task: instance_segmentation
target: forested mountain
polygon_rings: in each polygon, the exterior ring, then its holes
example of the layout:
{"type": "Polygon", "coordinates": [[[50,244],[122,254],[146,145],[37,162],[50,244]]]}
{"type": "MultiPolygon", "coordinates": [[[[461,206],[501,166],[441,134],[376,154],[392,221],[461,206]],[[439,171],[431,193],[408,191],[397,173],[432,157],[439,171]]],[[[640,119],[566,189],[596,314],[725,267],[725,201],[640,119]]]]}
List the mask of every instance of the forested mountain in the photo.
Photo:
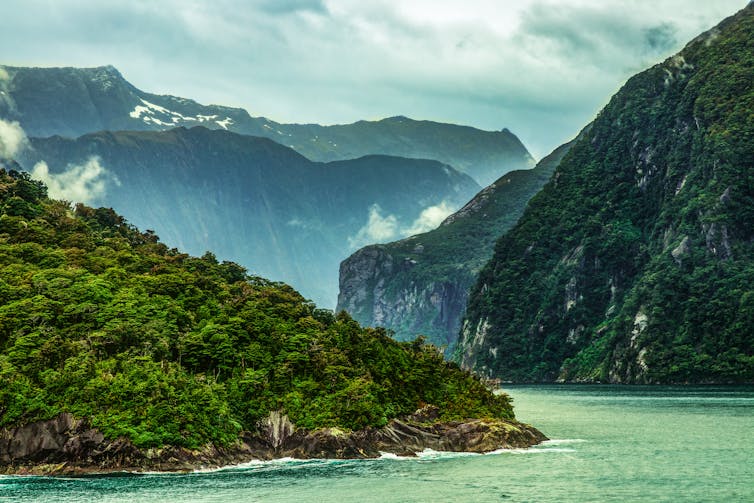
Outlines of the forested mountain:
{"type": "Polygon", "coordinates": [[[92,68],[29,68],[5,66],[0,79],[0,118],[19,122],[30,137],[44,137],[56,135],[71,137],[107,130],[164,130],[179,126],[190,127],[199,125],[214,129],[225,129],[239,133],[267,137],[296,150],[310,159],[317,161],[342,160],[377,154],[437,160],[470,175],[483,187],[508,171],[531,167],[535,162],[516,136],[506,129],[494,132],[456,125],[394,117],[378,121],[361,121],[346,125],[324,126],[316,124],[280,124],[262,117],[252,117],[246,110],[214,105],[201,105],[192,100],[173,96],[149,94],[134,87],[112,66],[92,68]]]}
{"type": "Polygon", "coordinates": [[[339,285],[338,310],[344,309],[364,326],[382,326],[392,331],[397,340],[411,340],[421,333],[433,344],[450,348],[455,344],[464,314],[469,291],[482,267],[491,258],[495,241],[516,223],[529,199],[547,182],[560,160],[570,147],[570,143],[562,146],[546,157],[533,169],[510,172],[480,192],[460,210],[449,217],[436,229],[387,244],[376,244],[360,249],[341,263],[339,285]]]}
{"type": "Polygon", "coordinates": [[[256,274],[288,282],[321,305],[333,308],[337,295],[337,265],[356,247],[375,240],[393,238],[412,229],[426,229],[423,212],[437,206],[457,209],[480,188],[470,177],[436,161],[370,155],[356,160],[313,163],[293,150],[266,139],[196,126],[190,129],[178,128],[167,131],[137,132],[103,132],[70,139],[57,136],[46,139],[35,138],[19,158],[23,167],[32,172],[39,161],[45,161],[45,178],[71,182],[86,176],[86,166],[96,163],[99,201],[125,215],[138,226],[154,230],[166,243],[199,255],[210,249],[220,258],[239,262],[256,274]]]}
{"type": "MultiPolygon", "coordinates": [[[[19,171],[15,162],[0,161],[0,427],[25,425],[66,413],[87,421],[97,432],[57,446],[33,435],[27,445],[3,443],[2,464],[13,464],[13,452],[36,452],[40,457],[20,460],[37,464],[58,451],[69,456],[82,451],[82,461],[91,465],[91,456],[108,457],[108,453],[93,450],[105,438],[115,442],[107,447],[123,451],[130,441],[137,448],[180,446],[191,449],[237,445],[241,431],[255,432],[271,412],[285,414],[300,428],[339,427],[349,429],[383,426],[392,418],[408,414],[429,403],[439,407],[435,421],[471,418],[513,419],[509,398],[493,394],[476,378],[443,360],[437,351],[418,342],[401,344],[391,340],[382,330],[364,329],[348,317],[317,309],[287,285],[247,275],[243,268],[231,262],[218,262],[211,253],[198,258],[167,248],[150,232],[142,233],[110,209],[98,209],[47,199],[45,186],[19,171]]],[[[2,430],[0,434],[14,437],[20,430],[2,430]]],[[[39,429],[36,433],[63,434],[39,429]]],[[[343,437],[343,429],[332,432],[343,437]]]]}
{"type": "Polygon", "coordinates": [[[599,114],[591,127],[560,163],[551,181],[532,199],[519,223],[498,241],[493,258],[482,271],[470,299],[457,354],[463,364],[484,373],[515,381],[605,381],[627,383],[754,382],[754,114],[754,6],[749,6],[689,43],[680,53],[630,79],[599,114]]]}

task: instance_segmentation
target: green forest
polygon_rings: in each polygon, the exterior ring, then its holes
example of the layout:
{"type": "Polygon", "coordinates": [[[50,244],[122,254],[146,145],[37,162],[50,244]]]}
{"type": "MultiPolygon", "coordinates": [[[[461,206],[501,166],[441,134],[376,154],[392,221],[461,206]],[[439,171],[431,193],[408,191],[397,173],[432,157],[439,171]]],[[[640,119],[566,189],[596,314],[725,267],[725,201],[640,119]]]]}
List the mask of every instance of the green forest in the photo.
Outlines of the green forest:
{"type": "Polygon", "coordinates": [[[514,418],[508,396],[494,394],[478,379],[454,364],[444,361],[438,349],[419,340],[401,343],[393,341],[385,330],[362,328],[346,314],[318,309],[289,286],[253,276],[236,263],[218,261],[211,252],[197,258],[166,247],[152,231],[141,232],[112,210],[48,199],[45,185],[31,179],[10,161],[0,172],[0,424],[7,427],[48,419],[64,411],[86,419],[109,438],[126,437],[138,447],[224,445],[232,444],[243,430],[253,431],[272,410],[284,411],[298,427],[310,429],[331,426],[349,429],[379,426],[429,403],[439,407],[444,420],[471,418],[514,418]]]}
{"type": "Polygon", "coordinates": [[[483,269],[469,301],[467,320],[470,329],[456,357],[479,370],[507,379],[526,381],[556,380],[649,383],[721,383],[754,382],[754,103],[754,10],[750,6],[691,42],[681,53],[631,78],[600,113],[589,131],[573,146],[543,190],[533,198],[519,223],[497,242],[494,258],[483,269]]]}

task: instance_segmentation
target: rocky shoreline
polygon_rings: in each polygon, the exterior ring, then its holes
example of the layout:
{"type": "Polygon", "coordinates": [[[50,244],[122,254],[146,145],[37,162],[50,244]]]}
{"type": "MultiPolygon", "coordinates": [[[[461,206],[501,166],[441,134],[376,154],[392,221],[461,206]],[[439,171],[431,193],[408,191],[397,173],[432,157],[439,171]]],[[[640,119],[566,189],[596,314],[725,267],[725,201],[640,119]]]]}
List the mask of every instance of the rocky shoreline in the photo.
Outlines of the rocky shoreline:
{"type": "Polygon", "coordinates": [[[30,475],[79,475],[103,473],[157,471],[177,472],[214,468],[252,461],[289,457],[299,459],[329,458],[334,459],[376,458],[385,452],[409,456],[426,449],[445,451],[484,453],[503,448],[527,448],[548,439],[534,427],[514,421],[498,420],[438,421],[439,411],[430,405],[407,417],[392,420],[384,427],[350,431],[333,428],[326,428],[310,431],[295,427],[285,415],[274,411],[260,424],[257,432],[242,432],[236,445],[222,448],[209,445],[197,450],[175,447],[140,449],[124,438],[109,440],[86,421],[65,413],[47,421],[42,421],[15,428],[0,430],[0,473],[30,475]]]}

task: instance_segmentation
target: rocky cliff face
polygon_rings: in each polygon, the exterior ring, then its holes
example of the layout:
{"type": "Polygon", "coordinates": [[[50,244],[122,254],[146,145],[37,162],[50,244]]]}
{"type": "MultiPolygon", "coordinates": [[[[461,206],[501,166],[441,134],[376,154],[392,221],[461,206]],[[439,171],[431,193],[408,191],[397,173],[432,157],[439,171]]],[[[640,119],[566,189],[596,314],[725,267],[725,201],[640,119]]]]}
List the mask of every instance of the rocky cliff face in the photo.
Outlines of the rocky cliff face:
{"type": "Polygon", "coordinates": [[[221,448],[209,445],[197,450],[172,447],[156,449],[139,449],[126,439],[109,439],[86,422],[66,413],[47,421],[42,421],[16,428],[0,430],[0,473],[16,474],[57,475],[151,470],[168,471],[183,471],[241,463],[257,459],[265,460],[284,457],[301,459],[320,458],[375,458],[386,452],[410,456],[425,449],[464,452],[487,452],[503,448],[521,448],[533,446],[547,439],[542,433],[530,426],[514,421],[492,420],[476,420],[465,422],[437,422],[437,408],[427,407],[402,420],[391,420],[385,427],[351,431],[329,428],[312,431],[296,428],[284,414],[273,412],[259,424],[258,431],[242,433],[237,445],[221,448]]]}
{"type": "Polygon", "coordinates": [[[480,192],[457,212],[449,216],[438,229],[389,244],[368,246],[358,251],[340,264],[338,308],[345,310],[361,323],[370,326],[383,326],[393,331],[398,340],[409,340],[423,334],[433,343],[439,346],[452,347],[457,339],[470,288],[480,268],[491,255],[494,241],[515,223],[521,214],[526,203],[545,183],[570,146],[570,143],[560,147],[531,170],[511,172],[480,192]]]}
{"type": "Polygon", "coordinates": [[[519,223],[498,241],[493,258],[482,271],[470,297],[457,357],[468,367],[512,381],[604,381],[625,383],[754,382],[754,202],[754,118],[746,111],[754,109],[754,4],[749,6],[691,42],[680,53],[630,79],[599,114],[590,130],[574,145],[544,189],[532,199],[519,223]]]}
{"type": "Polygon", "coordinates": [[[428,336],[430,341],[439,346],[448,346],[454,343],[468,294],[467,290],[473,279],[460,275],[449,281],[404,282],[418,262],[414,259],[397,257],[391,254],[389,245],[372,245],[356,252],[340,264],[340,291],[338,301],[338,310],[345,310],[361,323],[371,326],[383,326],[393,331],[397,340],[410,340],[419,335],[428,336]]]}

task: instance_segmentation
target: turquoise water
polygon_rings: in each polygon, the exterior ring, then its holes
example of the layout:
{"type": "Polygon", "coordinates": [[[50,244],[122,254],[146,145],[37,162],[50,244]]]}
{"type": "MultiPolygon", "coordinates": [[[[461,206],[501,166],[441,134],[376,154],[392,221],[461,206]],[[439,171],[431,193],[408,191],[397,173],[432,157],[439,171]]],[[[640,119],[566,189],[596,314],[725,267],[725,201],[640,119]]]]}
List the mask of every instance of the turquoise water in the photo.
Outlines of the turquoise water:
{"type": "Polygon", "coordinates": [[[303,461],[281,460],[204,473],[132,475],[76,478],[0,477],[0,501],[45,502],[224,502],[228,501],[293,502],[373,501],[408,502],[476,502],[499,501],[525,502],[646,501],[693,501],[754,502],[754,387],[715,387],[698,388],[587,386],[514,386],[507,389],[514,398],[518,417],[537,426],[554,441],[533,449],[482,455],[452,455],[427,452],[418,458],[406,459],[391,457],[374,460],[342,461],[303,461]]]}

